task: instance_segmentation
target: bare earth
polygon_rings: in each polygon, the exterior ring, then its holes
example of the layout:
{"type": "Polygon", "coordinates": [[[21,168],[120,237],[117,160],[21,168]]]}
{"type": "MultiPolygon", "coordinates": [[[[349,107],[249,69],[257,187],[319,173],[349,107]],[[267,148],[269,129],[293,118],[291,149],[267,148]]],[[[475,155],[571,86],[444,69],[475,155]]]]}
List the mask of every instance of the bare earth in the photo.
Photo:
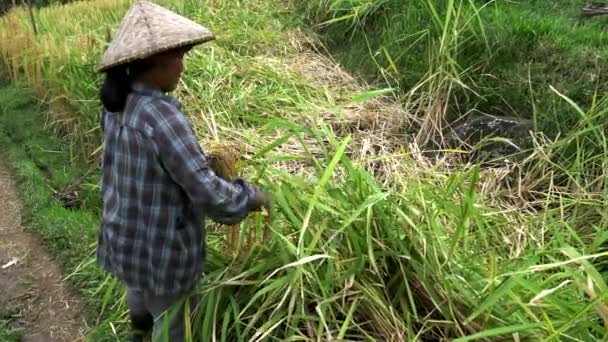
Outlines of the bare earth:
{"type": "Polygon", "coordinates": [[[23,341],[31,342],[82,341],[87,328],[84,318],[82,305],[77,297],[64,281],[60,270],[37,237],[24,228],[21,223],[21,207],[13,180],[10,176],[6,167],[0,159],[0,314],[17,312],[19,325],[22,329],[23,341]]]}

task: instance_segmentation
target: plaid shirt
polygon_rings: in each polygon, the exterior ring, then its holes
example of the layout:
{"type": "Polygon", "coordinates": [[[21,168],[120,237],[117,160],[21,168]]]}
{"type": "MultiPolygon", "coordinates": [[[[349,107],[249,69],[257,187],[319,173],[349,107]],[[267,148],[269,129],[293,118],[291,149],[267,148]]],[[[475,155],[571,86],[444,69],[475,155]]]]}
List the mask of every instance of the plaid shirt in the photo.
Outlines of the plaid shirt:
{"type": "Polygon", "coordinates": [[[220,223],[232,224],[243,220],[252,208],[255,189],[240,179],[230,183],[216,176],[210,168],[187,119],[180,110],[181,106],[175,99],[155,90],[136,84],[128,97],[125,109],[122,113],[102,112],[102,124],[104,135],[104,147],[102,159],[102,181],[103,211],[97,253],[97,260],[103,268],[115,275],[133,289],[152,291],[159,295],[177,293],[190,290],[197,282],[202,272],[205,253],[205,234],[203,221],[206,216],[220,223]]]}

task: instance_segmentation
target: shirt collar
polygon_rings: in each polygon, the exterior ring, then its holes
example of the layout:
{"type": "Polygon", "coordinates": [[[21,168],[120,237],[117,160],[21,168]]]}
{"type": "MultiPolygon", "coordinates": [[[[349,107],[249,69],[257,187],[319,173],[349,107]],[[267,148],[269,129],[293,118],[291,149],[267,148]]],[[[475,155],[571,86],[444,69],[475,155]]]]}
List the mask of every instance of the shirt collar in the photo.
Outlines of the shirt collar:
{"type": "Polygon", "coordinates": [[[182,105],[177,99],[164,93],[159,89],[147,86],[140,82],[134,82],[131,87],[132,91],[141,95],[154,97],[159,98],[165,100],[169,102],[181,110],[182,105]]]}

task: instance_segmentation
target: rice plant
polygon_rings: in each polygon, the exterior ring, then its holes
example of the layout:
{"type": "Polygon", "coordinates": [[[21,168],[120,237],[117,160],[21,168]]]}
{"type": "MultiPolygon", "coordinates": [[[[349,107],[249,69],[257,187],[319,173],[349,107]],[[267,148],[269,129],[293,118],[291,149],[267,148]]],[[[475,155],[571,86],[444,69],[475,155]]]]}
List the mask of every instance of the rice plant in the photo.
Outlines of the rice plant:
{"type": "MultiPolygon", "coordinates": [[[[197,291],[202,295],[191,326],[190,340],[252,341],[385,340],[591,340],[605,338],[607,288],[601,272],[605,256],[608,152],[606,141],[606,100],[598,95],[590,109],[582,109],[563,93],[555,92],[556,99],[569,104],[581,118],[578,125],[556,139],[538,135],[531,157],[506,172],[469,165],[455,170],[423,165],[406,132],[418,132],[418,145],[441,131],[457,87],[473,94],[478,90],[469,76],[475,69],[461,66],[461,48],[475,40],[486,50],[485,25],[478,15],[491,3],[459,0],[411,2],[412,14],[428,26],[387,43],[414,42],[412,56],[399,56],[365,43],[366,54],[381,71],[387,87],[379,90],[360,83],[318,52],[324,46],[305,23],[320,31],[343,24],[348,35],[365,34],[365,24],[380,20],[395,3],[387,0],[344,0],[283,4],[262,0],[248,1],[216,0],[196,1],[164,0],[159,2],[213,28],[219,40],[194,50],[187,59],[187,74],[177,90],[204,148],[217,141],[233,143],[242,149],[242,172],[275,194],[269,241],[257,240],[245,254],[227,252],[223,232],[209,228],[207,268],[197,291]],[[397,67],[401,59],[419,60],[415,86],[396,92],[402,85],[395,76],[408,71],[397,67]]],[[[0,55],[13,80],[28,87],[49,104],[49,124],[87,158],[99,150],[97,77],[92,71],[107,42],[108,30],[116,26],[129,2],[125,0],[97,0],[35,10],[41,32],[34,36],[24,9],[15,9],[0,20],[0,55]]],[[[100,320],[92,334],[92,341],[123,337],[127,319],[122,286],[109,276],[87,295],[101,302],[100,320]]],[[[71,272],[72,281],[80,284],[100,275],[91,255],[83,255],[83,263],[71,272]]],[[[242,243],[253,229],[261,238],[268,217],[255,214],[239,227],[242,243]]]]}

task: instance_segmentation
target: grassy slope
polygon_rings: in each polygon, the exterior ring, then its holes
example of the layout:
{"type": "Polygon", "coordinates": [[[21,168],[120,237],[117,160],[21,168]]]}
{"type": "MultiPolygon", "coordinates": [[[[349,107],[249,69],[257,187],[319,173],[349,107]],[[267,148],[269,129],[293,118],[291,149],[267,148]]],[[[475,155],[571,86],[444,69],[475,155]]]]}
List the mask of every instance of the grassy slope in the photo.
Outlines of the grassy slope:
{"type": "MultiPolygon", "coordinates": [[[[34,228],[51,248],[52,253],[59,256],[59,260],[64,261],[66,267],[71,268],[80,263],[83,254],[88,253],[88,245],[93,242],[97,223],[95,213],[88,210],[71,211],[63,208],[61,202],[53,198],[50,187],[60,189],[69,184],[85,168],[74,161],[59,139],[50,136],[44,128],[43,107],[26,91],[10,86],[3,86],[0,93],[3,103],[0,119],[3,146],[7,147],[8,157],[14,167],[15,175],[20,181],[22,198],[26,207],[32,213],[27,223],[34,228]],[[67,225],[75,228],[68,230],[63,229],[67,225]]],[[[85,187],[84,192],[93,191],[85,187]]]]}
{"type": "MultiPolygon", "coordinates": [[[[595,305],[580,288],[590,276],[600,299],[608,291],[602,279],[588,263],[550,264],[597,252],[605,238],[600,226],[589,227],[590,235],[563,228],[571,221],[558,205],[536,215],[490,207],[484,194],[475,193],[475,170],[444,175],[418,170],[407,154],[400,156],[403,175],[399,189],[392,192],[378,185],[368,172],[354,167],[342,151],[341,142],[329,132],[296,127],[295,121],[319,128],[327,111],[335,115],[351,103],[352,91],[317,84],[299,74],[291,58],[301,52],[301,40],[292,40],[302,19],[269,1],[213,1],[197,7],[190,1],[170,1],[176,10],[213,27],[221,39],[196,51],[188,60],[188,73],[179,92],[202,140],[215,136],[248,146],[247,175],[258,176],[276,194],[278,207],[273,219],[271,241],[256,245],[249,254],[233,258],[225,253],[220,234],[209,234],[210,255],[207,275],[200,289],[208,297],[194,326],[197,339],[214,335],[226,341],[245,340],[265,333],[277,340],[322,336],[387,339],[392,334],[421,335],[427,337],[468,335],[481,331],[484,336],[504,335],[506,330],[534,340],[547,336],[587,339],[604,334],[595,305]],[[284,171],[285,158],[303,160],[310,164],[307,173],[294,176],[284,171]],[[532,297],[569,281],[537,306],[528,304],[532,297]],[[295,144],[279,144],[291,135],[298,137],[295,144]],[[254,151],[269,151],[278,146],[280,151],[252,156],[254,151]],[[548,263],[546,273],[530,268],[548,263]],[[278,138],[276,146],[264,146],[278,138]]],[[[98,141],[95,133],[98,104],[95,99],[97,79],[90,71],[101,52],[105,24],[116,23],[125,7],[125,1],[101,0],[40,11],[43,34],[37,44],[18,46],[17,42],[30,40],[25,13],[4,23],[14,29],[11,37],[0,35],[0,49],[11,66],[38,96],[65,100],[70,110],[63,116],[55,100],[51,105],[53,122],[78,152],[95,150],[98,141]],[[28,49],[31,54],[19,54],[19,48],[28,49]]],[[[18,119],[4,122],[9,131],[27,136],[12,147],[17,172],[24,180],[26,202],[31,201],[32,213],[40,215],[39,230],[65,262],[69,274],[83,257],[87,263],[74,276],[90,299],[110,315],[98,331],[109,339],[110,321],[124,332],[124,305],[114,281],[103,282],[90,258],[92,237],[77,239],[95,227],[94,212],[67,212],[51,200],[35,161],[49,156],[52,150],[62,150],[55,139],[43,138],[41,119],[30,115],[29,125],[17,126],[18,119]],[[22,148],[35,140],[45,153],[22,148]],[[67,233],[72,239],[58,238],[67,233]]],[[[52,170],[65,170],[71,159],[64,152],[58,162],[52,162],[52,170]]],[[[54,182],[65,182],[79,174],[77,166],[65,176],[56,175],[54,182]]],[[[257,216],[245,226],[261,229],[257,216]]],[[[25,100],[9,88],[7,96],[25,100]]],[[[603,207],[595,204],[593,215],[603,207]]]]}
{"type": "MultiPolygon", "coordinates": [[[[90,323],[99,318],[104,319],[107,315],[100,315],[102,297],[93,295],[106,278],[94,264],[82,265],[84,258],[92,253],[92,245],[96,242],[98,222],[98,191],[95,186],[97,175],[91,176],[81,189],[82,207],[77,210],[65,209],[60,201],[54,198],[51,188],[61,189],[86,172],[87,166],[72,155],[68,146],[45,129],[46,109],[29,91],[3,83],[0,87],[0,101],[4,104],[0,110],[0,142],[4,148],[3,155],[8,161],[18,182],[20,192],[26,211],[25,221],[40,237],[79,290],[89,309],[90,323]]],[[[16,336],[2,319],[2,329],[6,329],[6,337],[16,336]]],[[[99,336],[110,334],[109,328],[106,333],[99,336]]]]}
{"type": "MultiPolygon", "coordinates": [[[[472,109],[492,114],[534,118],[538,128],[551,135],[569,130],[578,120],[578,114],[550,90],[550,84],[585,108],[589,108],[594,93],[607,91],[604,75],[607,69],[608,47],[608,35],[605,30],[605,18],[597,18],[586,21],[579,20],[581,2],[565,0],[555,1],[534,0],[517,2],[499,0],[494,2],[476,1],[477,6],[489,3],[480,13],[481,28],[477,20],[468,21],[468,14],[456,26],[458,30],[458,52],[454,56],[460,67],[459,71],[468,70],[459,76],[463,82],[482,95],[482,99],[463,89],[456,90],[450,114],[452,119],[472,109]]],[[[348,1],[337,0],[328,2],[312,1],[307,5],[309,15],[315,23],[359,11],[358,29],[352,30],[353,18],[330,25],[322,31],[331,50],[348,69],[372,81],[380,77],[382,71],[407,91],[427,76],[427,72],[433,63],[431,57],[440,49],[437,40],[442,34],[442,27],[430,17],[426,1],[372,0],[348,1]]],[[[445,2],[434,2],[441,21],[446,19],[445,2]]]]}

